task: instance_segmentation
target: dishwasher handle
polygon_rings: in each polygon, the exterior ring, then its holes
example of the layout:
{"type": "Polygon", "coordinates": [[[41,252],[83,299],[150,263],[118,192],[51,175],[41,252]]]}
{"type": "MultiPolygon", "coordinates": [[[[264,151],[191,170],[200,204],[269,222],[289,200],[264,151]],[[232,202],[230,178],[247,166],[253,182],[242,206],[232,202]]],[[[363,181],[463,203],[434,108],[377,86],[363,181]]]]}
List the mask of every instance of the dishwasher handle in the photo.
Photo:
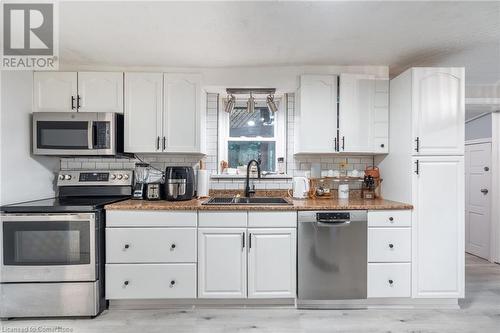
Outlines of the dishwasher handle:
{"type": "Polygon", "coordinates": [[[350,225],[350,221],[348,220],[332,220],[324,219],[320,219],[316,221],[316,225],[320,227],[335,227],[348,226],[350,225]]]}

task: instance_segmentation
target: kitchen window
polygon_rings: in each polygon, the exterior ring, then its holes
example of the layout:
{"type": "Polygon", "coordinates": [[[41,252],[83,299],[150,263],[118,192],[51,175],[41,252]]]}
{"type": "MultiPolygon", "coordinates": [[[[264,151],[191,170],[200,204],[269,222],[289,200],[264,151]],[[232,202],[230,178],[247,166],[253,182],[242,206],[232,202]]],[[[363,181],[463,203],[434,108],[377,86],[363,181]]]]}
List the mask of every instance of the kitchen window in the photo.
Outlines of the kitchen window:
{"type": "Polygon", "coordinates": [[[268,109],[265,99],[256,99],[255,111],[252,113],[247,112],[246,99],[242,98],[237,100],[233,111],[229,114],[221,110],[219,114],[219,161],[224,160],[228,162],[230,168],[237,168],[240,166],[246,166],[250,159],[261,160],[261,171],[276,172],[278,167],[278,157],[285,157],[285,125],[286,119],[281,99],[275,99],[278,104],[278,111],[274,113],[268,109]]]}

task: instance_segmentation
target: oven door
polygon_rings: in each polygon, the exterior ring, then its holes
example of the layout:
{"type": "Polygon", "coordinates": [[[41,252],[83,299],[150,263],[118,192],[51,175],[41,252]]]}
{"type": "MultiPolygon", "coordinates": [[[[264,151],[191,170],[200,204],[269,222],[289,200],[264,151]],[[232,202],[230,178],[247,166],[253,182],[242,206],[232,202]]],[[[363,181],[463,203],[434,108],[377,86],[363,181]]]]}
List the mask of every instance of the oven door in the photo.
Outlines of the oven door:
{"type": "Polygon", "coordinates": [[[33,153],[36,155],[112,155],[116,153],[116,144],[114,134],[116,130],[116,115],[113,113],[97,113],[93,112],[83,113],[44,112],[40,113],[33,113],[33,153]]]}
{"type": "Polygon", "coordinates": [[[75,214],[5,215],[1,216],[0,236],[2,243],[0,249],[1,265],[0,282],[31,282],[96,281],[96,227],[95,214],[91,213],[82,214],[74,213],[75,214]]]}

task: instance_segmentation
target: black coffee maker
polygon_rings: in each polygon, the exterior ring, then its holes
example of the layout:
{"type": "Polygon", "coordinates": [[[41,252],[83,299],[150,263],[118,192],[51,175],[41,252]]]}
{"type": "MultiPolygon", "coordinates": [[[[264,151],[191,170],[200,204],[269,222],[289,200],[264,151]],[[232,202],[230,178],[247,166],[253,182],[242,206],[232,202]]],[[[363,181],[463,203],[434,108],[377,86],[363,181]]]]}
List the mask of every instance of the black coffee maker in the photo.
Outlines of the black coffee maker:
{"type": "Polygon", "coordinates": [[[192,167],[182,166],[176,166],[172,167],[167,167],[165,173],[165,187],[166,201],[176,201],[189,200],[193,198],[195,194],[195,186],[194,171],[192,167]]]}

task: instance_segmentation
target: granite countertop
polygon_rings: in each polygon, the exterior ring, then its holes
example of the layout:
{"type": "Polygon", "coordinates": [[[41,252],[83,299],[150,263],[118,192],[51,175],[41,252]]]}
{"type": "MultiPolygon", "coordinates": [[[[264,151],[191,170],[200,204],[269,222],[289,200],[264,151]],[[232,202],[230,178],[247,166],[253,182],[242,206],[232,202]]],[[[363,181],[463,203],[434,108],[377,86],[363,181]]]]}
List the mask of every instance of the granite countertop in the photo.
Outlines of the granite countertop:
{"type": "Polygon", "coordinates": [[[271,211],[288,211],[311,210],[393,210],[412,209],[413,205],[398,202],[380,199],[366,200],[355,198],[346,200],[338,199],[298,199],[286,198],[293,204],[289,205],[202,205],[208,198],[203,199],[194,199],[187,201],[169,201],[161,200],[157,201],[137,200],[127,200],[115,203],[105,206],[106,210],[248,210],[271,211]]]}

